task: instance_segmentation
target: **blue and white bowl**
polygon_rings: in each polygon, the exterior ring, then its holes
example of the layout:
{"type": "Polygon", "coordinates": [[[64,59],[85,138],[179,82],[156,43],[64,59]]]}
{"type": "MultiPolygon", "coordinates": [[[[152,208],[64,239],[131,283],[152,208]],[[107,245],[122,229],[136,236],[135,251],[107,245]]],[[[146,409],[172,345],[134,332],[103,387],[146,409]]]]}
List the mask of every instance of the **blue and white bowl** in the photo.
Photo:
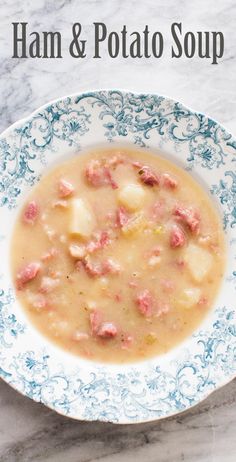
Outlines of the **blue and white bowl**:
{"type": "Polygon", "coordinates": [[[77,419],[109,421],[117,423],[135,423],[162,418],[185,410],[197,404],[215,390],[233,379],[236,374],[236,213],[236,140],[218,123],[167,98],[152,94],[136,94],[117,90],[113,91],[96,91],[64,98],[46,105],[9,128],[0,136],[0,253],[1,257],[0,282],[0,376],[18,391],[36,401],[41,402],[60,413],[77,419]],[[71,355],[52,344],[31,325],[15,298],[11,275],[9,259],[12,230],[18,211],[30,190],[50,165],[60,162],[70,155],[79,155],[82,150],[99,145],[111,145],[117,143],[123,143],[162,151],[164,155],[190,172],[211,195],[222,216],[227,242],[227,265],[224,281],[214,307],[200,327],[185,341],[167,354],[143,362],[125,365],[99,364],[71,355]]]}

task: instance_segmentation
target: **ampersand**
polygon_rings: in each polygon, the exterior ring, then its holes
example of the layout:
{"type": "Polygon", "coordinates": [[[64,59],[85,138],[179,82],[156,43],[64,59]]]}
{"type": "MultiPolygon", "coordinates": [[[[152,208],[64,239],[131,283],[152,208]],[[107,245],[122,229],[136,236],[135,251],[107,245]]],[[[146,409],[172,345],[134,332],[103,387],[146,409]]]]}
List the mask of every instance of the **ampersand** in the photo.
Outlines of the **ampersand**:
{"type": "Polygon", "coordinates": [[[79,40],[80,35],[82,30],[82,27],[80,23],[74,23],[72,28],[73,38],[73,39],[70,45],[69,50],[72,57],[77,58],[82,58],[86,57],[85,48],[86,40],[79,40]],[[75,49],[76,47],[76,51],[75,49]]]}

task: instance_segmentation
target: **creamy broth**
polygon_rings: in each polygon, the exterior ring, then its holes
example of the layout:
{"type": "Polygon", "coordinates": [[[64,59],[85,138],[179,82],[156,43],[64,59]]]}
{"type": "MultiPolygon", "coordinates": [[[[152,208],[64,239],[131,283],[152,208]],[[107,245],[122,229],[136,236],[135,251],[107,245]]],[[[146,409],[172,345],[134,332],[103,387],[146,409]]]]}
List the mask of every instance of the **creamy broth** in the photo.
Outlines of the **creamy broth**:
{"type": "Polygon", "coordinates": [[[35,326],[53,342],[72,353],[92,360],[120,363],[140,360],[167,352],[192,333],[201,322],[213,304],[224,272],[225,252],[224,236],[220,220],[207,194],[188,173],[163,158],[143,150],[113,148],[109,149],[99,149],[77,156],[58,166],[45,175],[33,189],[16,222],[12,242],[12,266],[17,298],[35,326]]]}

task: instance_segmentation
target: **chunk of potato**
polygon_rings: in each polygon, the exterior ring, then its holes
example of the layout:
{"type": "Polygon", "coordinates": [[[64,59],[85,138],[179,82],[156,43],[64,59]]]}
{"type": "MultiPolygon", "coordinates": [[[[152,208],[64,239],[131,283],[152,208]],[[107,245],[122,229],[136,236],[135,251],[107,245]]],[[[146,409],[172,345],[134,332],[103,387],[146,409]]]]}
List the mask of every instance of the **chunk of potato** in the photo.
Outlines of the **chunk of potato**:
{"type": "Polygon", "coordinates": [[[145,192],[142,186],[141,186],[137,184],[127,184],[119,191],[118,198],[119,202],[127,208],[132,211],[134,211],[140,209],[143,205],[145,197],[145,192]]]}
{"type": "Polygon", "coordinates": [[[209,272],[212,266],[213,262],[213,258],[211,254],[208,250],[202,248],[197,245],[193,244],[188,244],[190,245],[186,248],[184,258],[187,264],[192,277],[196,282],[201,282],[209,272]]]}
{"type": "Polygon", "coordinates": [[[82,237],[89,237],[93,231],[95,227],[96,221],[94,216],[90,208],[82,198],[76,198],[71,201],[70,206],[70,215],[69,228],[69,232],[74,235],[78,235],[82,237]]]}
{"type": "Polygon", "coordinates": [[[199,302],[201,295],[201,291],[199,288],[195,287],[191,287],[184,289],[181,293],[179,299],[178,297],[177,303],[180,308],[188,309],[191,308],[199,302]]]}

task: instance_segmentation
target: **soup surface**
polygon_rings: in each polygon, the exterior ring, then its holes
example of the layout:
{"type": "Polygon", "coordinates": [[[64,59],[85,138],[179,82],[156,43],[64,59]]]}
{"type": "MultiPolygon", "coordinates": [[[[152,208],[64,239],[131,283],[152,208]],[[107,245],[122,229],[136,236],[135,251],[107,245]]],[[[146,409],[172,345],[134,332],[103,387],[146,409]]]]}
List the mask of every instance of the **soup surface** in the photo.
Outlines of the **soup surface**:
{"type": "Polygon", "coordinates": [[[65,349],[75,354],[95,361],[123,362],[136,361],[166,352],[192,333],[202,320],[214,302],[224,272],[225,249],[223,233],[220,220],[208,196],[189,174],[163,158],[143,150],[113,148],[95,150],[72,158],[46,174],[33,189],[17,220],[12,238],[12,266],[17,296],[33,323],[42,333],[65,349]]]}

